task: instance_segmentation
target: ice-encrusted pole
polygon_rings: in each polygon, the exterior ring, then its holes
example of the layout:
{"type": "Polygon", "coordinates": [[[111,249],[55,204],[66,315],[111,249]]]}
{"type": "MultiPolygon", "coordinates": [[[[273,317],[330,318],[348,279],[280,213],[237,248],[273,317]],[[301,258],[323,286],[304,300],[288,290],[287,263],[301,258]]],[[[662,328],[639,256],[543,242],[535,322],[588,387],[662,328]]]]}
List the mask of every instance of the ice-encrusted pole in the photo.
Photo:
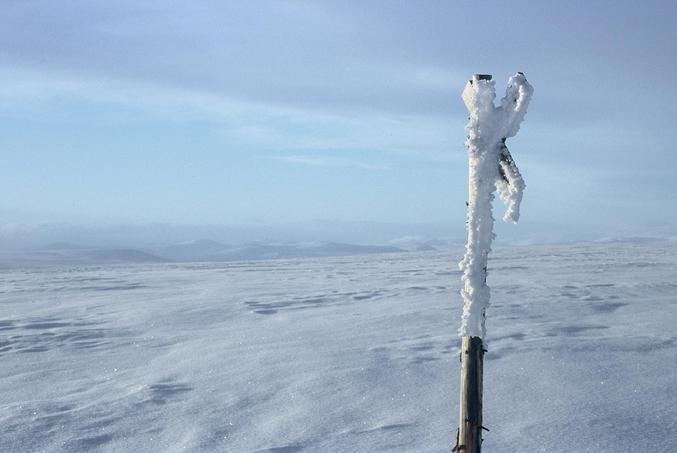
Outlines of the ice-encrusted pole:
{"type": "Polygon", "coordinates": [[[488,256],[494,236],[493,229],[492,203],[495,189],[508,208],[502,220],[516,222],[519,218],[519,209],[525,184],[505,143],[506,139],[516,134],[523,119],[533,90],[522,73],[518,72],[509,79],[506,94],[499,106],[494,106],[495,86],[491,75],[477,74],[466,84],[462,98],[469,112],[468,137],[466,143],[469,155],[468,203],[467,216],[467,242],[464,258],[458,265],[463,272],[462,281],[463,314],[459,333],[462,338],[461,355],[460,415],[456,445],[452,451],[467,453],[481,453],[482,430],[482,407],[483,365],[486,309],[489,305],[490,291],[486,283],[488,256]]]}

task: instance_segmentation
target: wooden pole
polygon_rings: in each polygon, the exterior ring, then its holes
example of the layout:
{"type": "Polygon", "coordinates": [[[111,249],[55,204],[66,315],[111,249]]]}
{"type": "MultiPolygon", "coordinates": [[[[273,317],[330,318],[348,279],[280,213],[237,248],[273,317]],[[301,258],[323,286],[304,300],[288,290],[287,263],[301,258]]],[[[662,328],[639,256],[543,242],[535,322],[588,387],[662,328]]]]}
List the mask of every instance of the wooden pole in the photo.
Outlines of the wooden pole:
{"type": "MultiPolygon", "coordinates": [[[[482,401],[483,379],[483,359],[485,351],[481,337],[463,336],[461,347],[460,400],[459,423],[456,445],[451,452],[476,453],[481,453],[482,433],[482,401]]],[[[469,164],[468,195],[468,206],[476,202],[471,177],[471,170],[469,164]]],[[[475,74],[471,82],[479,80],[491,80],[492,76],[487,74],[475,74]]],[[[486,275],[487,263],[485,262],[482,267],[484,271],[484,281],[486,285],[486,275]]],[[[472,219],[468,219],[468,229],[472,224],[472,219]]],[[[466,290],[469,289],[466,282],[466,290]]]]}
{"type": "Polygon", "coordinates": [[[482,339],[478,337],[463,336],[462,339],[461,360],[460,403],[459,426],[457,444],[454,451],[466,453],[481,453],[482,433],[482,409],[483,363],[484,350],[482,339]]]}

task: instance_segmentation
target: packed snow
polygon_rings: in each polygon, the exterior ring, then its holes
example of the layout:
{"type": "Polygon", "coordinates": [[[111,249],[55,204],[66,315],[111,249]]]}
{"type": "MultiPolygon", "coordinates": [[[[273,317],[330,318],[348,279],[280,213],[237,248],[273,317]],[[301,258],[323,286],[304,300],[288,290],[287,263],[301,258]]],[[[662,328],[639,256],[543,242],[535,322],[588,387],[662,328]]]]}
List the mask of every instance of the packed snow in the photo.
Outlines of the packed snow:
{"type": "MultiPolygon", "coordinates": [[[[458,407],[459,340],[455,331],[461,311],[459,271],[453,269],[461,248],[452,253],[422,252],[347,257],[220,263],[159,263],[1,270],[0,280],[0,452],[286,452],[449,452],[456,432],[458,407]]],[[[677,451],[677,366],[677,242],[497,247],[490,259],[490,282],[494,290],[484,374],[485,452],[616,452],[637,449],[655,452],[677,451]]]]}
{"type": "Polygon", "coordinates": [[[495,94],[495,81],[475,78],[467,83],[462,96],[469,113],[467,148],[469,156],[469,194],[467,218],[468,235],[465,255],[459,265],[463,273],[462,279],[464,284],[461,293],[464,303],[464,307],[459,335],[464,336],[474,336],[484,338],[486,334],[485,318],[490,302],[490,289],[486,282],[488,256],[494,236],[493,227],[492,205],[495,189],[508,207],[503,220],[515,222],[519,219],[519,209],[525,185],[504,141],[517,133],[525,115],[533,90],[522,73],[518,73],[509,78],[506,94],[497,108],[494,104],[495,94]]]}

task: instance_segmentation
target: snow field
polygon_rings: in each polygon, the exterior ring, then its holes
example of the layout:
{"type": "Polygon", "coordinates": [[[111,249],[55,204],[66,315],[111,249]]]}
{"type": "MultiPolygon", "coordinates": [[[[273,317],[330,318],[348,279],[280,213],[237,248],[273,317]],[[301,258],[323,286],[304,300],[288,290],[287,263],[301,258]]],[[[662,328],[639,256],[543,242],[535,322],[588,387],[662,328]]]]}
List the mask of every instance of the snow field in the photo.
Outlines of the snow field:
{"type": "MultiPolygon", "coordinates": [[[[459,353],[456,325],[461,313],[460,272],[453,270],[460,250],[452,254],[433,252],[240,263],[164,264],[0,271],[0,452],[226,451],[231,452],[449,452],[457,425],[459,353]]],[[[647,451],[676,451],[677,358],[677,243],[658,242],[644,244],[622,243],[555,246],[497,247],[489,260],[489,281],[493,289],[485,370],[485,452],[618,452],[637,444],[647,451]]]]}

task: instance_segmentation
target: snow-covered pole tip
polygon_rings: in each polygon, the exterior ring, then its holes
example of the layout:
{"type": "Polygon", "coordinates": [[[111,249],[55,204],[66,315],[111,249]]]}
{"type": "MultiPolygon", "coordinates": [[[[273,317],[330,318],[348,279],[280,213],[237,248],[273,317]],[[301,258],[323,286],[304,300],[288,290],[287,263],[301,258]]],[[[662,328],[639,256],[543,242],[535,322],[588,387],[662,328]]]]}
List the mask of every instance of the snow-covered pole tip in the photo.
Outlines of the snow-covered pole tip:
{"type": "Polygon", "coordinates": [[[516,134],[525,115],[533,90],[522,73],[518,72],[509,79],[506,94],[499,106],[495,106],[495,85],[490,74],[477,74],[466,84],[462,97],[469,112],[467,147],[469,155],[469,169],[467,213],[467,242],[464,258],[458,265],[463,272],[462,281],[463,314],[459,333],[462,337],[461,364],[460,416],[456,442],[453,452],[481,453],[482,431],[482,405],[483,365],[486,309],[489,305],[490,291],[486,283],[488,258],[494,236],[493,229],[492,203],[495,189],[507,207],[503,220],[509,222],[518,222],[519,210],[525,183],[505,143],[506,139],[516,134]]]}
{"type": "Polygon", "coordinates": [[[461,292],[464,306],[461,326],[459,332],[461,336],[476,336],[481,338],[485,337],[485,317],[491,293],[486,283],[488,255],[494,235],[493,230],[492,204],[495,189],[507,207],[503,220],[507,222],[518,222],[519,210],[525,183],[505,143],[506,139],[516,134],[525,115],[533,90],[522,73],[518,72],[509,79],[505,97],[501,101],[499,106],[494,106],[495,84],[488,75],[476,75],[467,83],[463,93],[463,100],[469,112],[467,147],[469,156],[468,206],[467,215],[467,241],[465,255],[459,266],[463,273],[462,281],[464,286],[461,292]]]}

